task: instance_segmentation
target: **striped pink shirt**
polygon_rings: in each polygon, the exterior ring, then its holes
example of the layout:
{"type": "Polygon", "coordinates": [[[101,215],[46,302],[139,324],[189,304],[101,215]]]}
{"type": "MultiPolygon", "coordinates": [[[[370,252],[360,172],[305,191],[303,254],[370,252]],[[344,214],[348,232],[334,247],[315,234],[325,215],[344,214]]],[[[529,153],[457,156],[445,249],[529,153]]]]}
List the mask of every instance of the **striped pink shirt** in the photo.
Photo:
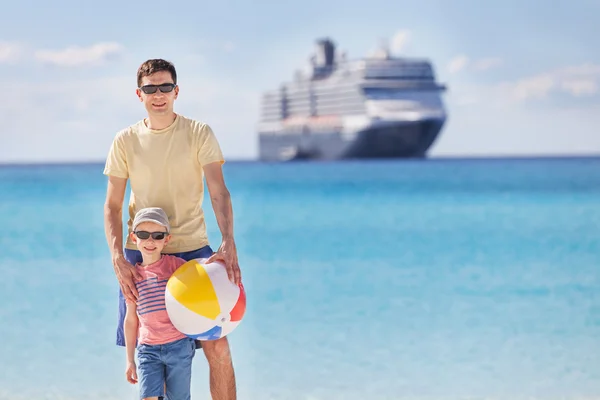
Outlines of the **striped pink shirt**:
{"type": "Polygon", "coordinates": [[[138,343],[151,345],[164,344],[178,340],[187,337],[174,327],[167,313],[165,303],[165,293],[167,282],[175,270],[186,262],[184,259],[170,255],[163,255],[160,260],[152,264],[146,266],[136,265],[137,269],[142,276],[142,280],[137,282],[136,286],[139,294],[137,304],[137,313],[139,320],[139,330],[138,343]]]}

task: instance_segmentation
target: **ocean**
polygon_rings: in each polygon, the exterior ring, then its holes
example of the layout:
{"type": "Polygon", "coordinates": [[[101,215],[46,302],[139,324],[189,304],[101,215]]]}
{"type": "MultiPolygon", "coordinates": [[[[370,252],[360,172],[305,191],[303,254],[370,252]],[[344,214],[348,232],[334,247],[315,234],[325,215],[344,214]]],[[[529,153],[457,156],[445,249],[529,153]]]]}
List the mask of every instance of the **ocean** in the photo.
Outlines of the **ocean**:
{"type": "MultiPolygon", "coordinates": [[[[247,311],[241,325],[230,336],[240,399],[356,400],[419,399],[600,399],[600,158],[569,159],[458,159],[276,164],[231,161],[225,165],[225,177],[233,198],[236,239],[247,297],[247,311]]],[[[117,400],[136,399],[137,388],[125,381],[125,353],[114,344],[118,289],[103,231],[103,206],[106,184],[102,164],[0,166],[0,289],[4,296],[0,310],[0,399],[117,400]]],[[[199,351],[194,362],[192,399],[209,399],[208,370],[203,354],[199,351]]],[[[220,236],[208,199],[204,204],[211,243],[218,248],[220,236]]]]}

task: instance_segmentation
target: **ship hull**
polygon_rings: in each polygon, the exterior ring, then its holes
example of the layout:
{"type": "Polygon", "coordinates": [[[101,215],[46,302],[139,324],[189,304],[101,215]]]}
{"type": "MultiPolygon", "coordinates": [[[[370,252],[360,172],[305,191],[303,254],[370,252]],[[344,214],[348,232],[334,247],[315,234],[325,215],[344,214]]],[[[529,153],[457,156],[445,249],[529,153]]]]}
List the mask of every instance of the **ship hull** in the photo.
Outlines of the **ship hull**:
{"type": "Polygon", "coordinates": [[[366,159],[397,158],[425,158],[428,150],[436,140],[444,124],[444,120],[433,119],[410,122],[400,122],[372,125],[350,135],[337,132],[310,134],[306,133],[264,134],[259,134],[259,158],[263,161],[323,160],[366,159]]]}

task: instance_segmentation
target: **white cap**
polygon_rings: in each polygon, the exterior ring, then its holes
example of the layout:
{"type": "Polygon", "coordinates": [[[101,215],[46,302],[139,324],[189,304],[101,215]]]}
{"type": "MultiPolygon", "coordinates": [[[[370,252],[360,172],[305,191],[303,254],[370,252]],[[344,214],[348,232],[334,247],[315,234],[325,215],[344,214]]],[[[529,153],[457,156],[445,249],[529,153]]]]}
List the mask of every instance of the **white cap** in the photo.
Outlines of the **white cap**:
{"type": "Polygon", "coordinates": [[[156,207],[152,207],[139,210],[136,214],[133,222],[132,227],[133,232],[135,232],[138,225],[144,222],[152,222],[165,227],[167,230],[167,232],[170,232],[170,226],[168,218],[166,214],[162,208],[156,207]]]}

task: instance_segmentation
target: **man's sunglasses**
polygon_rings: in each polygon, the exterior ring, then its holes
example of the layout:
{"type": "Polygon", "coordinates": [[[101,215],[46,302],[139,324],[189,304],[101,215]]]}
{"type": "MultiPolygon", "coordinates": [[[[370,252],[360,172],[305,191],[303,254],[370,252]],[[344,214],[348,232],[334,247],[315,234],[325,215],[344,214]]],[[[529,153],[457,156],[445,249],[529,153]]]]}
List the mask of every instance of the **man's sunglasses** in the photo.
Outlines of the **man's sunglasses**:
{"type": "Polygon", "coordinates": [[[151,235],[154,240],[163,240],[168,233],[166,232],[155,232],[139,231],[135,231],[134,234],[140,239],[145,240],[149,238],[151,235]]]}
{"type": "Polygon", "coordinates": [[[175,84],[171,83],[164,83],[166,84],[154,85],[146,85],[141,87],[140,89],[146,94],[153,94],[157,92],[157,90],[159,90],[163,93],[167,93],[173,91],[176,86],[175,84]]]}

